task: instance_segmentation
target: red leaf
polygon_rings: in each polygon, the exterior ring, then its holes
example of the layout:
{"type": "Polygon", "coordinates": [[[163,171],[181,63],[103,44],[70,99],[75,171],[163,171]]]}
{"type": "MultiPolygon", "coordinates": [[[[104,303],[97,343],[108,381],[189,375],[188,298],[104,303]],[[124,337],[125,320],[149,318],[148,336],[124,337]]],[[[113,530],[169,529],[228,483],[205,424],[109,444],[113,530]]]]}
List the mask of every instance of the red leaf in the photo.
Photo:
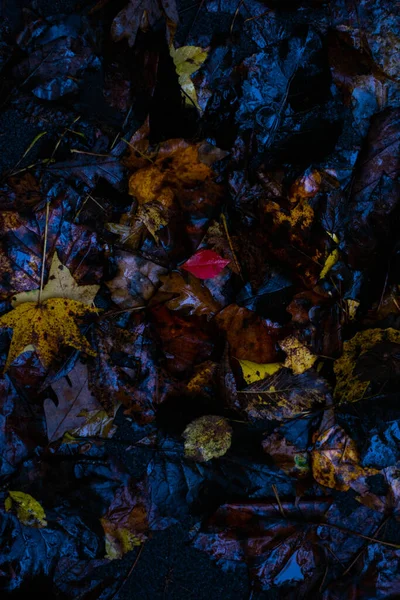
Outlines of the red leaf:
{"type": "Polygon", "coordinates": [[[200,279],[210,279],[215,277],[220,274],[224,267],[228,265],[230,261],[223,258],[212,250],[200,250],[187,261],[181,268],[189,272],[200,279]]]}

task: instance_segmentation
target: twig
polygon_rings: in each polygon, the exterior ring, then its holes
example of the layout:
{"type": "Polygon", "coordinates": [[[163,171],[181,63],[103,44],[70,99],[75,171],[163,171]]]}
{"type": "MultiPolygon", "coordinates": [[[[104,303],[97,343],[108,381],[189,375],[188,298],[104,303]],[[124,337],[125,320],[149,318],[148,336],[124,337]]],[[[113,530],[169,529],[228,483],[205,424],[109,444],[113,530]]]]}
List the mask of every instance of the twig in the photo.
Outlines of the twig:
{"type": "Polygon", "coordinates": [[[285,517],[286,517],[286,515],[280,500],[277,488],[276,488],[275,484],[272,484],[272,489],[276,498],[279,508],[279,510],[282,516],[285,517]]]}
{"type": "MultiPolygon", "coordinates": [[[[362,555],[365,551],[369,544],[369,540],[360,550],[348,567],[347,567],[343,573],[343,576],[347,574],[362,555]]],[[[384,519],[384,520],[378,528],[375,533],[372,539],[375,540],[376,537],[384,526],[388,521],[389,520],[389,516],[384,519]]]]}
{"type": "Polygon", "coordinates": [[[38,305],[40,306],[41,302],[41,298],[42,294],[44,281],[45,265],[47,245],[48,231],[49,209],[49,202],[46,202],[46,215],[45,226],[44,237],[43,252],[42,261],[41,276],[39,292],[38,299],[38,305]]]}
{"type": "Polygon", "coordinates": [[[227,225],[226,217],[222,212],[221,214],[221,218],[227,240],[234,260],[236,267],[238,270],[241,278],[244,280],[243,277],[240,265],[237,259],[233,246],[229,233],[227,225]]]}
{"type": "Polygon", "coordinates": [[[124,578],[121,584],[118,589],[117,589],[113,595],[110,600],[112,600],[117,596],[124,586],[130,577],[138,562],[143,551],[146,542],[143,542],[135,559],[135,560],[132,565],[127,574],[124,578]]]}

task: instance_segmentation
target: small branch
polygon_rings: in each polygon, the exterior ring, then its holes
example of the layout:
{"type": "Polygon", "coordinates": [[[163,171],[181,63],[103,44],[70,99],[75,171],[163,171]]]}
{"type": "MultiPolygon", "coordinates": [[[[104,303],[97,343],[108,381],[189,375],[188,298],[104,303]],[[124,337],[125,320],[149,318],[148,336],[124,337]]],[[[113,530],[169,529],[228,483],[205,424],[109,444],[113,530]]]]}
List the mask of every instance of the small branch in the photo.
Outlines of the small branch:
{"type": "Polygon", "coordinates": [[[49,201],[46,204],[46,215],[45,226],[44,237],[43,252],[42,261],[41,276],[39,292],[38,299],[38,304],[40,307],[44,281],[45,265],[47,246],[48,231],[49,211],[49,201]]]}

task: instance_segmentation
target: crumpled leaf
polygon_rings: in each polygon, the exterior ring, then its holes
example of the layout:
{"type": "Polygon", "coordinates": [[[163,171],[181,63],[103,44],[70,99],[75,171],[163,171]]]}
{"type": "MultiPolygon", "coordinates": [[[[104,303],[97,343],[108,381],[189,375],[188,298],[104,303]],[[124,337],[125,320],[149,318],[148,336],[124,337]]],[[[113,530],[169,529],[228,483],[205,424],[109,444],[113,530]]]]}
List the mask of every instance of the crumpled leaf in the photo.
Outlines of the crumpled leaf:
{"type": "Polygon", "coordinates": [[[24,525],[39,528],[45,527],[47,524],[45,511],[38,501],[36,500],[30,495],[20,491],[13,491],[9,490],[8,495],[5,501],[5,508],[7,512],[14,510],[20,522],[24,525]]]}
{"type": "Polygon", "coordinates": [[[200,462],[206,462],[214,458],[218,458],[224,455],[231,446],[232,429],[226,420],[222,417],[214,415],[206,415],[196,419],[190,423],[182,434],[185,440],[185,455],[188,457],[200,462]]]}
{"type": "Polygon", "coordinates": [[[291,373],[286,369],[281,369],[276,374],[251,384],[239,392],[242,408],[252,420],[276,419],[280,421],[300,415],[306,415],[312,411],[324,408],[330,397],[330,392],[327,383],[313,372],[309,372],[297,375],[291,373]]]}
{"type": "Polygon", "coordinates": [[[314,436],[314,445],[311,455],[312,471],[314,477],[318,483],[324,486],[342,491],[346,491],[359,479],[379,473],[378,469],[364,468],[360,465],[360,456],[356,444],[339,425],[334,425],[325,431],[319,432],[314,436]]]}
{"type": "Polygon", "coordinates": [[[334,362],[334,369],[336,377],[336,386],[334,392],[335,399],[340,402],[356,402],[362,400],[370,384],[368,371],[363,378],[354,374],[358,358],[378,344],[384,342],[391,342],[395,344],[400,344],[400,332],[391,328],[386,329],[369,329],[359,332],[351,339],[344,343],[342,356],[334,362]]]}
{"type": "Polygon", "coordinates": [[[223,258],[211,250],[200,250],[184,263],[181,268],[188,271],[192,274],[201,279],[209,279],[218,276],[224,268],[228,265],[230,261],[223,258]]]}
{"type": "MultiPolygon", "coordinates": [[[[74,300],[91,306],[100,287],[99,285],[79,285],[72,276],[69,269],[60,262],[58,255],[56,250],[53,256],[47,283],[44,287],[40,296],[42,301],[54,298],[62,298],[74,300]]],[[[20,292],[13,297],[11,303],[14,308],[26,302],[39,302],[39,289],[26,292],[20,292]]]]}
{"type": "Polygon", "coordinates": [[[185,95],[185,99],[187,104],[192,106],[192,102],[201,113],[201,110],[197,100],[196,90],[190,76],[200,69],[202,65],[207,58],[207,51],[200,47],[194,46],[182,46],[176,49],[172,46],[170,46],[170,54],[173,60],[179,79],[179,84],[185,95]]]}
{"type": "Polygon", "coordinates": [[[292,335],[278,342],[282,349],[287,355],[284,365],[286,368],[290,368],[294,374],[302,374],[313,366],[318,357],[313,354],[303,343],[298,340],[295,336],[292,335]]]}
{"type": "Polygon", "coordinates": [[[238,360],[241,367],[244,380],[248,383],[253,383],[262,380],[269,375],[273,375],[283,367],[283,363],[277,363],[261,364],[246,360],[238,360]]]}
{"type": "Polygon", "coordinates": [[[210,319],[220,309],[220,305],[214,300],[209,291],[196,277],[189,275],[187,281],[184,278],[179,272],[174,271],[168,275],[163,275],[159,278],[163,285],[159,290],[160,293],[173,294],[173,297],[164,304],[170,310],[178,310],[187,315],[206,316],[210,319]]]}
{"type": "Polygon", "coordinates": [[[34,302],[24,302],[11,311],[0,317],[0,328],[9,328],[13,329],[11,344],[4,371],[7,371],[16,358],[25,351],[27,347],[33,347],[44,366],[48,368],[57,356],[61,346],[69,346],[93,356],[96,354],[79,330],[75,320],[89,313],[97,314],[98,310],[75,300],[59,298],[51,298],[38,305],[34,302]]]}

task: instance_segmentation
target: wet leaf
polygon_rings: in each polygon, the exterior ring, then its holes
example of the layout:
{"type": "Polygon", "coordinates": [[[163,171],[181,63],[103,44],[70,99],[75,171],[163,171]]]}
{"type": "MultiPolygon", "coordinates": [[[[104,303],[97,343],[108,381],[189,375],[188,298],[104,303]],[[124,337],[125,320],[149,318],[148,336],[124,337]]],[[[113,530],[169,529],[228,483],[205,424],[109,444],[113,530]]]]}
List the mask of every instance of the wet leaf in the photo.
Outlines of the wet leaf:
{"type": "Polygon", "coordinates": [[[219,305],[212,297],[209,291],[197,278],[189,275],[187,282],[180,273],[174,271],[168,275],[164,275],[160,277],[162,285],[158,292],[174,296],[164,304],[168,309],[180,311],[184,314],[200,316],[204,315],[210,318],[220,309],[219,305]]]}
{"type": "Polygon", "coordinates": [[[280,346],[287,356],[284,365],[286,368],[290,368],[294,374],[299,374],[303,373],[312,367],[317,359],[317,356],[313,355],[307,347],[294,336],[290,336],[278,342],[280,346]]]}
{"type": "Polygon", "coordinates": [[[262,380],[268,376],[273,375],[282,368],[283,365],[280,363],[258,364],[247,360],[238,360],[241,367],[244,380],[248,383],[253,383],[262,380]]]}
{"type": "Polygon", "coordinates": [[[181,268],[188,271],[200,279],[207,279],[212,278],[220,274],[223,269],[228,265],[230,261],[223,258],[210,250],[200,250],[183,264],[181,268]]]}
{"type": "Polygon", "coordinates": [[[185,455],[188,457],[200,462],[206,462],[214,458],[218,458],[224,455],[230,447],[231,443],[232,429],[226,420],[222,417],[214,415],[205,415],[190,423],[182,434],[185,440],[185,455]]]}
{"type": "Polygon", "coordinates": [[[11,511],[15,512],[20,522],[24,525],[39,528],[45,527],[47,524],[45,511],[38,501],[34,499],[31,495],[18,491],[13,491],[9,490],[8,495],[5,501],[5,508],[7,512],[11,511]]]}

